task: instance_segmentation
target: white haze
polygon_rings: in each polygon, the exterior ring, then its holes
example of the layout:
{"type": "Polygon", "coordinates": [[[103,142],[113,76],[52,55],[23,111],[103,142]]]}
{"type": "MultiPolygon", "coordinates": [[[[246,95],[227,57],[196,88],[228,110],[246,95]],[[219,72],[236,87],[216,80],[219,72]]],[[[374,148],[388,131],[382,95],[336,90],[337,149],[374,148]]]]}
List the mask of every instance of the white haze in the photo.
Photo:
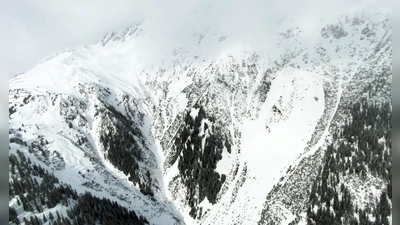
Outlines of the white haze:
{"type": "Polygon", "coordinates": [[[11,15],[11,38],[13,46],[9,59],[9,77],[27,71],[40,62],[53,52],[61,51],[68,46],[88,45],[100,40],[107,33],[111,31],[120,31],[142,20],[143,31],[146,35],[148,45],[152,54],[160,56],[178,46],[182,47],[191,46],[199,40],[193,37],[197,34],[208,34],[217,33],[228,37],[227,40],[231,45],[247,43],[258,48],[262,48],[273,42],[270,35],[289,26],[297,26],[303,29],[310,41],[319,34],[318,25],[321,20],[328,21],[333,19],[340,15],[365,7],[380,8],[386,10],[391,10],[390,0],[380,1],[341,0],[337,1],[317,0],[292,0],[272,1],[250,0],[244,1],[234,0],[230,1],[226,0],[213,1],[209,0],[199,1],[181,1],[177,0],[165,1],[158,0],[138,1],[126,0],[104,1],[81,1],[77,0],[59,1],[46,0],[38,1],[19,0],[6,3],[15,10],[11,15]]]}

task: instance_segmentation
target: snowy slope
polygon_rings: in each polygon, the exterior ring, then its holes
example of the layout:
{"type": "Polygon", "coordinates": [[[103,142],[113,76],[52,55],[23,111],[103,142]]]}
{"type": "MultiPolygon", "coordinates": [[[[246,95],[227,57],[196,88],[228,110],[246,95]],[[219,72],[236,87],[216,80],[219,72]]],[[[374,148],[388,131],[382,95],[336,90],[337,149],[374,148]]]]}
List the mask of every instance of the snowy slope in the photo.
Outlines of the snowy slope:
{"type": "MultiPolygon", "coordinates": [[[[321,163],[323,150],[330,140],[330,132],[342,123],[346,103],[357,100],[365,85],[359,83],[364,79],[376,79],[366,74],[368,70],[378,73],[391,62],[391,15],[386,12],[366,11],[360,10],[334,20],[319,22],[314,39],[310,39],[306,26],[285,26],[272,39],[276,42],[262,49],[257,49],[245,43],[239,45],[218,32],[205,32],[200,35],[201,41],[175,49],[160,58],[145,50],[149,40],[139,24],[120,34],[110,33],[101,42],[62,53],[9,81],[10,137],[20,137],[28,146],[10,143],[10,154],[19,149],[35,162],[55,174],[63,182],[69,184],[80,193],[88,191],[97,196],[113,200],[147,218],[151,224],[243,224],[268,223],[287,224],[304,214],[308,198],[308,190],[315,176],[303,173],[316,171],[321,163]],[[204,151],[206,139],[212,135],[218,136],[225,147],[221,149],[221,159],[217,160],[215,173],[226,176],[213,205],[207,197],[203,201],[198,200],[199,190],[191,196],[182,181],[198,179],[191,177],[183,177],[178,165],[184,154],[177,154],[180,150],[176,140],[185,124],[186,112],[195,120],[201,105],[210,117],[202,120],[198,131],[203,141],[199,151],[204,151]],[[136,182],[107,156],[111,150],[104,143],[105,136],[117,136],[126,125],[129,131],[126,135],[138,144],[133,147],[139,152],[136,182]],[[48,142],[44,147],[46,155],[35,149],[31,150],[27,147],[44,138],[48,142]],[[149,185],[154,197],[144,194],[142,185],[149,185]],[[190,206],[187,196],[195,198],[194,206],[190,206]],[[289,196],[297,205],[285,201],[289,196]],[[216,128],[206,131],[205,125],[216,128]],[[195,219],[191,214],[194,208],[195,219]],[[231,146],[229,152],[226,143],[231,146]]],[[[11,199],[9,205],[17,208],[16,199],[11,199]]],[[[32,214],[23,214],[19,206],[18,212],[21,218],[32,214]]],[[[128,146],[120,145],[128,151],[134,151],[128,146]]],[[[376,96],[376,102],[386,97],[376,96]]]]}

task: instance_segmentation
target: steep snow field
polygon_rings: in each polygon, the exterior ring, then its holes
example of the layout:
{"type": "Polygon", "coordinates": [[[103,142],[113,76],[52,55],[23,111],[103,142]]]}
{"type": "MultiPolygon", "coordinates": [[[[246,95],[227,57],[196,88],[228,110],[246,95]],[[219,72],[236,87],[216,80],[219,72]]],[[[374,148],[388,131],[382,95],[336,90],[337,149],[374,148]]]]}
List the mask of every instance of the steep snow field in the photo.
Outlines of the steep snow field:
{"type": "MultiPolygon", "coordinates": [[[[231,224],[239,221],[244,224],[257,224],[266,197],[278,180],[285,175],[286,170],[304,150],[324,109],[324,96],[321,77],[313,73],[297,69],[287,69],[280,72],[272,82],[270,91],[266,100],[263,105],[258,118],[254,120],[243,119],[241,142],[241,152],[238,156],[241,161],[241,168],[246,164],[247,171],[244,184],[240,188],[235,201],[228,208],[224,207],[230,200],[230,194],[226,193],[224,198],[220,202],[213,206],[208,220],[201,221],[205,224],[215,224],[217,220],[219,224],[231,224]],[[274,105],[277,110],[273,111],[274,105]]],[[[236,183],[232,181],[232,187],[228,190],[233,190],[236,183]]],[[[232,165],[220,166],[225,168],[232,165]]]]}

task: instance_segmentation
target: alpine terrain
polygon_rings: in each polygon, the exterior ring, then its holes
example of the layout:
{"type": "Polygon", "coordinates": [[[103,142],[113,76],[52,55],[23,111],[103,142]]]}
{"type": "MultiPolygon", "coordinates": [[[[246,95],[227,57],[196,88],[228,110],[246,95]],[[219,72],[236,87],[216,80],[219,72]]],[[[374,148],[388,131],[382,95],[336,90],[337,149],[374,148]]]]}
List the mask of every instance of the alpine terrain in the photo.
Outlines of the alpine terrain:
{"type": "Polygon", "coordinates": [[[143,48],[153,41],[144,27],[146,18],[123,31],[110,33],[97,43],[65,50],[30,70],[9,80],[9,224],[333,224],[391,224],[392,211],[391,148],[392,12],[369,9],[359,9],[333,19],[318,21],[312,30],[288,20],[281,21],[261,49],[249,42],[236,42],[215,27],[186,27],[181,29],[189,33],[187,41],[155,57],[143,48]]]}

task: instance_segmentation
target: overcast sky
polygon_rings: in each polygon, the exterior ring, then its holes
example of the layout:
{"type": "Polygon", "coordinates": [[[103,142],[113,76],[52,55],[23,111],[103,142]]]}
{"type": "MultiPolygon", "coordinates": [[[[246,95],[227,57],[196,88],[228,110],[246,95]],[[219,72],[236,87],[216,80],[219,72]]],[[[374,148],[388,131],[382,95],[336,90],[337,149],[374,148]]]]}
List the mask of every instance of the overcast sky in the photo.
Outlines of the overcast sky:
{"type": "Polygon", "coordinates": [[[330,18],[351,11],[363,2],[375,2],[373,7],[390,7],[390,0],[385,2],[370,0],[366,1],[356,0],[283,0],[279,1],[269,0],[248,0],[244,1],[234,0],[230,1],[226,0],[213,1],[209,0],[197,1],[169,0],[171,1],[151,0],[142,1],[134,0],[115,0],[111,1],[99,0],[70,0],[66,1],[44,0],[31,1],[25,0],[17,0],[8,2],[8,7],[2,7],[13,11],[4,12],[11,18],[11,55],[6,56],[9,63],[9,77],[29,70],[54,52],[61,51],[67,47],[91,44],[102,39],[107,32],[121,30],[130,26],[144,18],[144,29],[155,41],[164,42],[164,46],[173,45],[179,43],[179,34],[175,31],[185,29],[202,29],[211,26],[223,33],[234,36],[251,38],[247,40],[255,41],[272,30],[278,21],[290,17],[303,24],[308,24],[312,29],[312,22],[321,17],[330,18]]]}

